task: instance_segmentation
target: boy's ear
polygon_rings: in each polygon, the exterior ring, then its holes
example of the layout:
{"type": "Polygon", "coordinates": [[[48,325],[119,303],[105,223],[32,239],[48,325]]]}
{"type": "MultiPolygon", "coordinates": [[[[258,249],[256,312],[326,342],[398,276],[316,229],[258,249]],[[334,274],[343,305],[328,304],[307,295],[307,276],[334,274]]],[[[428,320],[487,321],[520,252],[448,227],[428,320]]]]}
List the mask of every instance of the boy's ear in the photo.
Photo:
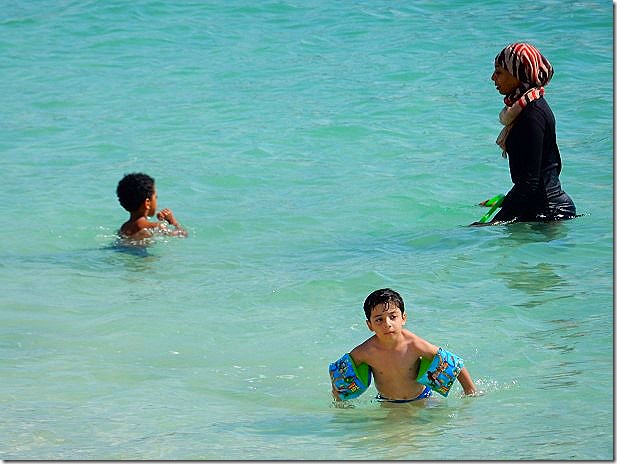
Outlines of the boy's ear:
{"type": "Polygon", "coordinates": [[[407,313],[403,313],[402,315],[403,325],[405,325],[407,320],[407,313]]]}
{"type": "Polygon", "coordinates": [[[150,198],[146,198],[144,201],[143,206],[146,212],[146,213],[150,211],[151,204],[151,200],[150,198]]]}
{"type": "Polygon", "coordinates": [[[372,325],[370,321],[371,320],[366,320],[367,327],[368,327],[371,332],[374,332],[373,328],[372,330],[372,325]]]}

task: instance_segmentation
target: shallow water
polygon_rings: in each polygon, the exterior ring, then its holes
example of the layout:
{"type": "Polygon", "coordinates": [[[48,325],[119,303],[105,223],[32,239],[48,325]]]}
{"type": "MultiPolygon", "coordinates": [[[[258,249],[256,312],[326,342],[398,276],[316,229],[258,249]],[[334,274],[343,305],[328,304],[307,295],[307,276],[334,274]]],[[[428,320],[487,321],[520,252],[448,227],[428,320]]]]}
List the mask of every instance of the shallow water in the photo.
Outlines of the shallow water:
{"type": "Polygon", "coordinates": [[[0,61],[4,76],[0,202],[5,222],[0,267],[3,297],[0,301],[0,459],[75,459],[372,459],[436,460],[461,459],[613,459],[613,203],[612,10],[609,2],[520,2],[516,7],[493,1],[446,4],[419,1],[406,6],[387,2],[170,2],[141,0],[133,2],[13,2],[0,11],[0,61]],[[476,203],[510,187],[507,165],[495,144],[501,100],[489,79],[494,56],[505,44],[518,40],[535,42],[556,68],[546,96],[556,115],[563,162],[562,183],[584,215],[567,223],[467,228],[485,212],[476,203]],[[361,306],[368,292],[389,285],[405,297],[409,329],[462,355],[483,395],[462,399],[459,385],[447,399],[435,398],[421,405],[384,405],[372,401],[375,390],[339,408],[331,403],[327,365],[369,336],[361,306]],[[127,216],[116,201],[115,186],[124,173],[144,171],[156,178],[160,207],[170,207],[191,233],[188,239],[161,239],[143,251],[116,247],[114,233],[127,216]]]}

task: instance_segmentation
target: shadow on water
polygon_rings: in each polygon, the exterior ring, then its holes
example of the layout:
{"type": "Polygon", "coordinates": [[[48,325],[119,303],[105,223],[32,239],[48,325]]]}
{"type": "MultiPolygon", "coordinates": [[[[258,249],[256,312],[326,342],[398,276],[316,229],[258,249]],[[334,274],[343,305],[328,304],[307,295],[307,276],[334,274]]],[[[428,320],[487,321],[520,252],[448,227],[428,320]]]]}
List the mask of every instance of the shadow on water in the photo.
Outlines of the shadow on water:
{"type": "Polygon", "coordinates": [[[484,246],[496,248],[519,246],[535,243],[544,243],[564,241],[568,239],[570,230],[572,226],[571,221],[557,221],[553,222],[521,222],[509,224],[483,227],[464,227],[469,231],[477,238],[485,237],[484,246]]]}
{"type": "Polygon", "coordinates": [[[571,225],[566,220],[557,222],[537,223],[517,223],[505,225],[499,225],[488,227],[462,227],[426,230],[409,235],[392,237],[391,241],[395,242],[401,247],[411,248],[418,252],[451,252],[458,249],[474,250],[499,249],[536,243],[542,243],[566,241],[568,237],[571,225]]]}
{"type": "Polygon", "coordinates": [[[147,245],[126,244],[119,241],[100,249],[107,250],[119,253],[140,257],[146,257],[151,256],[147,245]]]}
{"type": "Polygon", "coordinates": [[[159,257],[152,252],[152,244],[128,244],[121,241],[117,241],[100,249],[104,251],[111,251],[115,255],[108,256],[104,259],[108,264],[113,265],[122,264],[127,271],[140,272],[145,271],[150,269],[152,263],[158,261],[159,257]]]}
{"type": "Polygon", "coordinates": [[[520,263],[516,269],[506,268],[495,271],[495,274],[502,277],[507,287],[517,290],[520,290],[532,296],[537,296],[545,293],[551,291],[564,289],[573,285],[555,271],[560,267],[565,268],[566,266],[543,262],[531,265],[524,263],[520,263]]]}
{"type": "Polygon", "coordinates": [[[536,242],[550,242],[567,238],[570,225],[565,221],[558,221],[554,222],[549,222],[541,223],[537,222],[523,223],[517,223],[504,226],[507,235],[503,238],[512,242],[522,244],[536,242]]]}
{"type": "Polygon", "coordinates": [[[99,272],[111,269],[123,264],[130,270],[142,270],[148,268],[151,263],[158,260],[159,256],[153,253],[151,246],[125,244],[114,242],[98,248],[90,248],[51,253],[33,255],[11,254],[0,257],[0,265],[11,265],[15,268],[26,266],[35,266],[42,270],[58,266],[79,272],[99,272]]]}
{"type": "Polygon", "coordinates": [[[551,299],[572,297],[571,292],[576,284],[566,277],[570,271],[570,265],[555,257],[562,252],[571,255],[570,250],[573,244],[570,232],[574,224],[572,221],[541,222],[517,223],[480,228],[470,228],[475,239],[482,243],[482,247],[490,253],[490,274],[501,279],[507,288],[523,292],[531,297],[531,301],[526,301],[523,306],[538,306],[551,299]]]}

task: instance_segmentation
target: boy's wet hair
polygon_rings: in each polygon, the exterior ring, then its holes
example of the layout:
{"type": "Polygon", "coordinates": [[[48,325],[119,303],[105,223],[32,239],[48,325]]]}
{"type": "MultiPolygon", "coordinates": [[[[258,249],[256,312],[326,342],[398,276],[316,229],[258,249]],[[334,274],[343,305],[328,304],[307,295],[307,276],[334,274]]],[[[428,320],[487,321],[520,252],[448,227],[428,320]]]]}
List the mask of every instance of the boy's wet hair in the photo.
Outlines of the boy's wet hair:
{"type": "Polygon", "coordinates": [[[143,203],[146,199],[151,198],[154,193],[154,179],[147,174],[139,173],[132,173],[124,176],[119,182],[116,191],[121,206],[126,210],[130,212],[137,210],[143,203]]]}
{"type": "Polygon", "coordinates": [[[391,303],[400,309],[402,315],[405,312],[404,303],[400,294],[392,289],[384,288],[385,289],[380,289],[373,292],[365,299],[364,306],[364,310],[367,320],[370,320],[371,311],[375,307],[381,304],[389,305],[391,303]]]}

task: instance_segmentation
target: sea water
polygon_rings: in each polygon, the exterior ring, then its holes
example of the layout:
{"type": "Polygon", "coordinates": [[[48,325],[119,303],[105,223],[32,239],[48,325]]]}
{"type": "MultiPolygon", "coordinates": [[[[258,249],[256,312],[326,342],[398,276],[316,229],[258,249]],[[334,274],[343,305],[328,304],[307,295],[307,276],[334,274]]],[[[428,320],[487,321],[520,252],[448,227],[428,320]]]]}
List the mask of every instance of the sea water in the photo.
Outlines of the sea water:
{"type": "Polygon", "coordinates": [[[0,256],[0,458],[27,460],[143,460],[302,459],[306,460],[613,459],[613,13],[610,1],[353,1],[50,1],[5,1],[0,10],[1,123],[0,194],[3,228],[0,256]],[[477,203],[511,187],[507,164],[495,143],[502,100],[490,79],[495,54],[514,40],[534,43],[553,63],[556,75],[545,91],[556,117],[563,163],[562,184],[584,216],[562,223],[469,228],[485,212],[477,203]],[[375,386],[357,400],[335,406],[330,395],[328,364],[370,336],[362,309],[365,296],[382,286],[397,289],[406,301],[409,330],[462,356],[481,394],[468,399],[457,384],[447,399],[438,396],[420,404],[394,405],[374,402],[375,386]],[[115,246],[115,231],[128,217],[114,195],[118,180],[128,172],[146,172],[156,179],[160,207],[170,207],[191,236],[161,239],[143,250],[115,246]]]}

